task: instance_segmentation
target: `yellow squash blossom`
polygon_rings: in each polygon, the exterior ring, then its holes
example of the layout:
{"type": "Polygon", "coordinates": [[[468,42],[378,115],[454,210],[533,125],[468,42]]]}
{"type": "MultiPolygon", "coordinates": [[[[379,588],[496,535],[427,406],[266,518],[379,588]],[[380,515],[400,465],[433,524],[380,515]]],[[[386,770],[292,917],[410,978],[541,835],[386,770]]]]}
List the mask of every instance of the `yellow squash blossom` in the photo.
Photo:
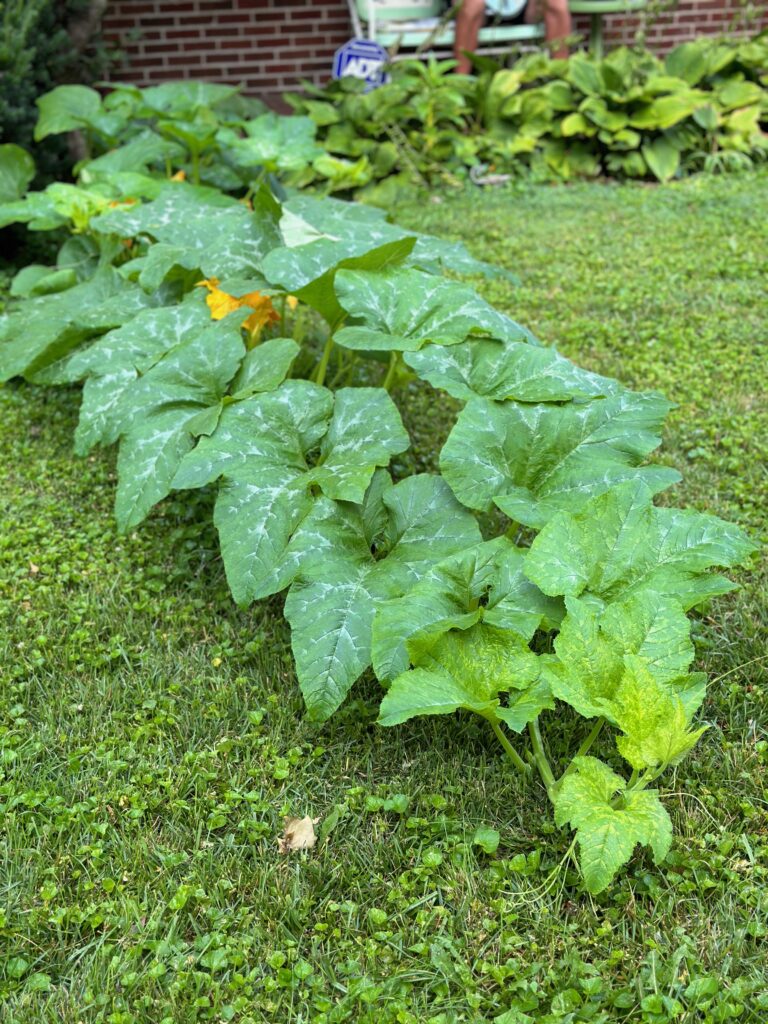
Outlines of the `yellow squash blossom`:
{"type": "Polygon", "coordinates": [[[262,330],[266,325],[280,321],[280,315],[275,309],[270,297],[257,291],[238,297],[230,295],[219,288],[219,281],[216,277],[200,281],[197,285],[206,287],[209,293],[206,302],[211,312],[212,319],[219,320],[245,305],[255,311],[246,318],[243,325],[251,337],[252,343],[257,340],[262,330]]]}

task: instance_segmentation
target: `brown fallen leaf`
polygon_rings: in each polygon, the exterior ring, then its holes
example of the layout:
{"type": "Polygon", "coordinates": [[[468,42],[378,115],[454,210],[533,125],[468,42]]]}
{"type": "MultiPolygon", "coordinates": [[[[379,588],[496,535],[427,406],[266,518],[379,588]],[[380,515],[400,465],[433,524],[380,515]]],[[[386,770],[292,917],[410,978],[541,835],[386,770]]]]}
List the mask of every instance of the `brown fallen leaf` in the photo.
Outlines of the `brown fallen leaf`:
{"type": "Polygon", "coordinates": [[[289,817],[285,819],[283,835],[279,840],[279,853],[284,854],[294,851],[311,849],[315,846],[317,838],[315,834],[314,825],[319,823],[320,817],[313,819],[308,816],[301,818],[293,818],[289,817]]]}

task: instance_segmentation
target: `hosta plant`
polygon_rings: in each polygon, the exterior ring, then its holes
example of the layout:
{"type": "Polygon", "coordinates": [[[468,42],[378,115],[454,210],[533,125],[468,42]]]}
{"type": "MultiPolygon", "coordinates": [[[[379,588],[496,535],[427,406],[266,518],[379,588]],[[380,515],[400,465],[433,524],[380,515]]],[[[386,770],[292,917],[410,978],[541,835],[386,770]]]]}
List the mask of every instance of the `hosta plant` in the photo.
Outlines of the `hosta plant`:
{"type": "MultiPolygon", "coordinates": [[[[707,680],[691,670],[694,654],[687,612],[733,585],[710,570],[747,560],[753,546],[740,529],[707,514],[655,504],[654,497],[679,479],[675,470],[645,461],[658,446],[668,402],[579,368],[445,272],[494,273],[459,246],[401,230],[370,208],[299,195],[280,201],[262,182],[243,201],[145,169],[139,194],[127,195],[122,171],[12,200],[0,209],[0,217],[66,233],[54,265],[24,267],[13,280],[13,301],[0,322],[0,372],[43,384],[84,384],[75,451],[118,443],[116,515],[120,530],[134,530],[170,492],[210,487],[226,576],[236,601],[243,605],[283,591],[299,682],[310,718],[323,722],[341,705],[360,676],[372,669],[385,688],[378,721],[386,728],[423,715],[474,714],[485,720],[516,770],[540,773],[559,825],[574,828],[584,882],[591,893],[603,889],[640,843],[660,862],[670,847],[672,828],[655,784],[689,752],[706,726],[698,718],[707,680]],[[411,442],[400,415],[412,378],[421,378],[465,404],[439,456],[440,473],[404,475],[401,456],[411,442]],[[570,759],[549,760],[544,734],[548,723],[567,714],[584,719],[583,740],[570,759]],[[590,753],[600,732],[605,761],[590,753]]],[[[17,168],[16,191],[22,191],[29,173],[17,168]]]]}
{"type": "MultiPolygon", "coordinates": [[[[357,81],[346,78],[320,89],[307,85],[305,94],[287,96],[296,112],[316,122],[319,141],[336,160],[355,161],[361,171],[357,194],[384,205],[405,183],[456,183],[473,168],[516,176],[562,179],[608,175],[617,178],[649,178],[663,181],[688,171],[743,169],[765,159],[768,152],[765,130],[768,119],[768,36],[765,32],[751,40],[705,37],[679,45],[662,62],[649,51],[619,47],[601,59],[576,51],[566,61],[531,52],[504,68],[486,56],[476,59],[478,75],[455,75],[452,61],[399,61],[391,67],[391,82],[366,94],[357,81]]],[[[309,165],[300,179],[306,183],[318,178],[317,169],[309,165]]]]}

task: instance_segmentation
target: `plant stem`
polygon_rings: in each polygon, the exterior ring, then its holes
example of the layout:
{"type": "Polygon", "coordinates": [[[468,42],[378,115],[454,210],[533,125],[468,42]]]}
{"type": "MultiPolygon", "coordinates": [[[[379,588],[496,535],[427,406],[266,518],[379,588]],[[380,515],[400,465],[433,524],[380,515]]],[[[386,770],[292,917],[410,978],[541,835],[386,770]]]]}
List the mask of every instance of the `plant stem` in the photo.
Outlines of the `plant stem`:
{"type": "Polygon", "coordinates": [[[573,759],[566,769],[561,777],[561,780],[576,770],[575,759],[583,756],[589,751],[600,733],[605,723],[606,719],[602,716],[598,718],[590,732],[580,746],[573,759]]]}
{"type": "Polygon", "coordinates": [[[528,729],[532,744],[535,763],[544,782],[550,799],[552,799],[554,790],[556,786],[556,781],[545,752],[538,722],[538,719],[528,723],[528,729]]]}
{"type": "Polygon", "coordinates": [[[200,185],[200,168],[199,153],[195,148],[191,152],[193,184],[200,185]]]}
{"type": "Polygon", "coordinates": [[[505,751],[507,755],[518,770],[524,773],[530,772],[530,768],[522,759],[508,740],[497,721],[488,719],[495,734],[505,751]]]}
{"type": "Polygon", "coordinates": [[[315,383],[322,385],[324,382],[329,361],[333,345],[333,339],[331,334],[327,340],[319,363],[315,375],[315,383]]]}
{"type": "Polygon", "coordinates": [[[391,388],[395,375],[397,367],[399,355],[396,351],[392,351],[388,368],[382,384],[383,388],[389,392],[391,388]]]}
{"type": "MultiPolygon", "coordinates": [[[[575,757],[582,757],[588,752],[599,735],[605,723],[605,718],[601,716],[597,720],[590,732],[580,746],[575,757]]],[[[572,770],[570,765],[565,774],[572,770]]]]}

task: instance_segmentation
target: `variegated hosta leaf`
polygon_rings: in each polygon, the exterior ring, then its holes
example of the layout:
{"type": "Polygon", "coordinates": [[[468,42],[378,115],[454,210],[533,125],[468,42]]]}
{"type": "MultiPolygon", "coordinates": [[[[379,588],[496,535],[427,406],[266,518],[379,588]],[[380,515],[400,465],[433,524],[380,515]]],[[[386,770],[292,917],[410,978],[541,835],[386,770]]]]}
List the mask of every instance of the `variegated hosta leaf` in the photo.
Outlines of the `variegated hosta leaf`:
{"type": "Polygon", "coordinates": [[[201,412],[219,408],[228,383],[236,373],[245,354],[239,323],[222,322],[211,325],[174,349],[123,392],[117,413],[123,434],[118,459],[118,481],[115,510],[119,528],[124,531],[138,524],[155,504],[169,493],[172,481],[184,456],[193,445],[192,437],[194,420],[200,423],[201,412]]]}
{"type": "Polygon", "coordinates": [[[334,340],[343,347],[362,350],[399,351],[416,351],[429,341],[439,345],[457,345],[471,335],[487,335],[503,341],[526,341],[530,334],[508,317],[496,311],[469,286],[409,268],[382,271],[344,270],[336,274],[335,288],[340,304],[348,314],[347,324],[334,334],[334,340]]]}
{"type": "Polygon", "coordinates": [[[409,662],[406,643],[418,635],[445,632],[453,628],[465,629],[481,619],[487,624],[514,632],[527,642],[539,627],[551,628],[559,623],[563,606],[547,598],[535,587],[531,587],[523,572],[525,553],[506,538],[498,538],[459,552],[434,566],[420,582],[399,599],[386,602],[378,609],[373,628],[373,663],[377,676],[384,682],[407,670],[409,662]]]}
{"type": "Polygon", "coordinates": [[[567,401],[574,398],[603,396],[619,390],[617,382],[583,370],[551,349],[522,343],[469,338],[466,342],[449,347],[431,344],[416,352],[405,353],[404,360],[420,377],[456,398],[466,401],[479,396],[497,401],[514,400],[527,403],[567,401]]]}
{"type": "Polygon", "coordinates": [[[569,824],[575,829],[580,851],[580,865],[587,890],[595,894],[606,888],[617,872],[630,858],[637,843],[651,846],[656,864],[663,860],[671,847],[672,827],[668,814],[659,801],[658,792],[649,790],[634,791],[626,789],[625,781],[600,761],[591,757],[579,757],[572,762],[576,770],[564,777],[555,796],[555,819],[558,825],[569,824]]]}
{"type": "Polygon", "coordinates": [[[475,519],[460,508],[442,479],[425,475],[411,476],[392,488],[379,487],[379,474],[363,507],[320,499],[294,537],[289,555],[299,567],[300,576],[290,589],[284,610],[291,627],[296,670],[311,718],[325,720],[341,703],[352,685],[371,662],[371,629],[376,607],[384,600],[399,595],[425,574],[434,562],[478,540],[479,532],[475,519]]]}
{"type": "Polygon", "coordinates": [[[140,289],[126,285],[112,268],[104,268],[88,281],[58,293],[25,300],[21,307],[0,317],[0,382],[16,376],[39,377],[44,369],[61,360],[85,340],[136,315],[139,308],[134,298],[139,296],[139,302],[148,305],[153,302],[140,289]]]}
{"type": "Polygon", "coordinates": [[[324,494],[348,501],[361,502],[377,466],[387,465],[392,455],[407,449],[408,438],[394,404],[382,388],[344,388],[335,393],[306,381],[287,381],[276,390],[226,406],[213,436],[204,438],[182,464],[174,482],[176,488],[198,487],[225,476],[214,510],[227,577],[236,601],[243,604],[283,589],[291,579],[296,566],[284,562],[289,539],[313,505],[312,488],[316,484],[324,494]],[[316,463],[311,465],[308,456],[319,444],[320,452],[316,463]]]}
{"type": "Polygon", "coordinates": [[[694,745],[707,727],[689,730],[690,719],[682,699],[659,681],[640,657],[629,655],[626,659],[626,671],[615,697],[616,721],[624,735],[617,738],[617,748],[634,769],[640,770],[676,764],[694,745]]]}
{"type": "Polygon", "coordinates": [[[466,629],[421,636],[408,643],[409,656],[414,668],[399,675],[392,683],[381,704],[379,723],[386,726],[399,724],[413,717],[432,714],[448,714],[460,709],[468,710],[494,721],[504,720],[516,731],[520,731],[545,708],[554,706],[548,687],[539,681],[539,660],[524,640],[510,631],[479,623],[466,629]],[[504,708],[499,701],[499,693],[510,693],[510,705],[504,708]]]}
{"type": "Polygon", "coordinates": [[[248,210],[246,206],[216,190],[179,182],[166,185],[157,199],[125,209],[110,210],[91,221],[92,229],[103,234],[117,234],[123,237],[149,236],[162,243],[186,250],[191,254],[198,254],[199,265],[205,277],[224,277],[258,272],[262,257],[280,242],[277,206],[248,210]]]}
{"type": "Polygon", "coordinates": [[[75,352],[66,365],[67,379],[72,382],[85,379],[79,422],[75,435],[75,452],[83,455],[95,444],[107,445],[115,442],[124,428],[120,411],[123,397],[138,379],[167,352],[210,327],[210,316],[201,296],[195,295],[181,304],[141,311],[127,324],[108,333],[89,346],[75,352]]]}
{"type": "Polygon", "coordinates": [[[623,392],[600,399],[563,405],[524,405],[511,401],[502,404],[477,398],[469,402],[459,417],[441,453],[441,471],[461,502],[469,507],[486,511],[494,503],[513,520],[540,529],[559,510],[578,511],[590,498],[627,479],[642,478],[656,492],[679,480],[677,471],[664,467],[640,467],[639,462],[660,444],[659,431],[670,404],[658,394],[623,392]]]}
{"type": "Polygon", "coordinates": [[[651,590],[670,595],[686,610],[704,599],[733,589],[733,584],[721,576],[705,574],[713,566],[731,566],[744,561],[756,548],[738,526],[696,511],[653,507],[651,490],[640,480],[623,484],[592,500],[580,511],[563,511],[551,519],[534,541],[526,565],[526,574],[547,594],[578,595],[586,591],[606,601],[614,601],[636,591],[651,590]]]}
{"type": "Polygon", "coordinates": [[[546,657],[544,672],[556,697],[569,704],[587,718],[603,715],[616,722],[616,695],[626,671],[626,658],[631,656],[660,684],[687,686],[682,679],[694,656],[689,620],[674,601],[654,593],[638,594],[623,604],[610,606],[603,613],[585,601],[572,598],[565,599],[567,612],[554,645],[556,657],[546,657]]]}

